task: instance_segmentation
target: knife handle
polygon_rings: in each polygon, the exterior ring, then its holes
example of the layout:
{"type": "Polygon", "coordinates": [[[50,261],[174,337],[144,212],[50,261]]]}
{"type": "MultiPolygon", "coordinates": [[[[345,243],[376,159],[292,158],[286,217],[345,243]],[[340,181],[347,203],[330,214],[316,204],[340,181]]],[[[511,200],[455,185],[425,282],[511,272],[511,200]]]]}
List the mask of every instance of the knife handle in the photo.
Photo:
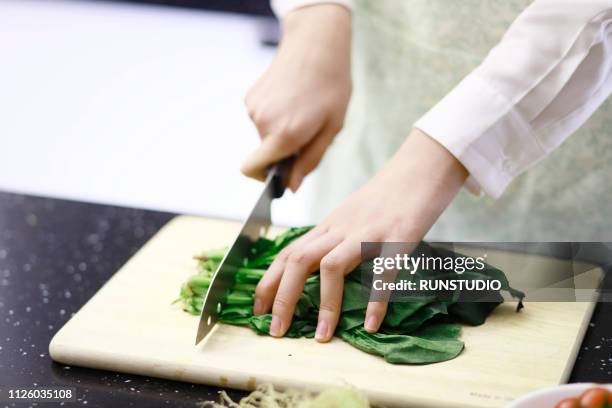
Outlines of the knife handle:
{"type": "Polygon", "coordinates": [[[288,181],[291,169],[295,160],[295,156],[291,156],[282,160],[273,166],[270,171],[272,179],[272,184],[273,194],[274,198],[278,198],[282,197],[287,186],[288,181]]]}

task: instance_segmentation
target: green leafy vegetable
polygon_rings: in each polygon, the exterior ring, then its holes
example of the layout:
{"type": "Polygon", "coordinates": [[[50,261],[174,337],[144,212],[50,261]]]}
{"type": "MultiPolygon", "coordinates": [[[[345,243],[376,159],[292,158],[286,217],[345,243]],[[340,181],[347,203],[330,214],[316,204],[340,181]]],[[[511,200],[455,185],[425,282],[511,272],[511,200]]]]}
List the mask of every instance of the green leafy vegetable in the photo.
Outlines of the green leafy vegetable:
{"type": "MultiPolygon", "coordinates": [[[[364,284],[359,278],[357,270],[346,276],[341,317],[335,334],[351,345],[368,353],[380,356],[390,363],[399,364],[424,364],[445,361],[456,357],[463,350],[464,344],[459,338],[461,333],[461,323],[476,325],[483,324],[488,316],[503,300],[499,292],[489,293],[487,301],[477,302],[461,301],[462,293],[434,293],[408,301],[390,303],[386,316],[378,333],[370,334],[363,329],[367,300],[364,294],[364,284]]],[[[273,240],[261,239],[255,242],[248,257],[236,272],[234,285],[228,292],[220,316],[222,322],[235,325],[248,326],[260,335],[268,335],[272,315],[253,316],[252,310],[255,287],[278,253],[291,242],[308,231],[310,227],[290,228],[273,240]]],[[[200,315],[204,297],[212,277],[223,257],[225,250],[214,250],[197,257],[198,265],[198,274],[191,276],[181,287],[179,300],[185,311],[195,315],[200,315]]],[[[293,321],[286,334],[287,337],[314,337],[316,328],[320,298],[320,279],[318,274],[313,274],[308,280],[297,304],[293,321]]],[[[464,272],[461,279],[498,279],[502,284],[502,289],[521,300],[525,294],[509,286],[505,273],[487,264],[485,270],[464,272]]],[[[419,271],[428,274],[429,279],[451,279],[452,275],[437,271],[419,271]]],[[[459,256],[453,252],[426,246],[427,251],[438,251],[438,256],[459,256]]]]}

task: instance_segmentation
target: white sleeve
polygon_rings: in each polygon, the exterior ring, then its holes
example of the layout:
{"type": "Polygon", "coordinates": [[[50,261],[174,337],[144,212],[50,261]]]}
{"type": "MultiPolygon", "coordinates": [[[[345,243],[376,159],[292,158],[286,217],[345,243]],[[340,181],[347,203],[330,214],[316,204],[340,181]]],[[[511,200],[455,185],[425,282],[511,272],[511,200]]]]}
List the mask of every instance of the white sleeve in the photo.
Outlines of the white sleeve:
{"type": "Polygon", "coordinates": [[[535,0],[513,23],[497,46],[492,49],[484,61],[435,106],[415,123],[416,127],[433,137],[459,159],[471,174],[465,187],[476,193],[482,191],[495,198],[499,197],[513,179],[552,151],[584,123],[612,91],[612,0],[535,0]]]}
{"type": "Polygon", "coordinates": [[[351,11],[353,6],[352,0],[271,0],[271,6],[274,12],[279,19],[283,17],[289,12],[297,8],[313,5],[320,4],[337,4],[345,7],[351,11]]]}

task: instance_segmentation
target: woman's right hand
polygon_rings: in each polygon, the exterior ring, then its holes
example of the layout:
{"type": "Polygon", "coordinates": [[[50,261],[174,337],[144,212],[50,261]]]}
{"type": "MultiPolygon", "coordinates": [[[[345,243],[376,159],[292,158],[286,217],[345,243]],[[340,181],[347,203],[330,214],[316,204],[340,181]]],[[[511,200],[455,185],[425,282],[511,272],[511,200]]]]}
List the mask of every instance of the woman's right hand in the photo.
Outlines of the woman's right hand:
{"type": "Polygon", "coordinates": [[[262,140],[260,146],[243,163],[241,170],[247,176],[263,180],[268,167],[281,159],[297,154],[288,182],[288,187],[295,192],[299,187],[305,176],[317,166],[326,150],[342,127],[351,93],[350,59],[351,51],[351,12],[339,5],[323,4],[295,9],[283,19],[283,37],[277,54],[270,66],[249,91],[245,99],[248,112],[256,127],[262,140]]]}

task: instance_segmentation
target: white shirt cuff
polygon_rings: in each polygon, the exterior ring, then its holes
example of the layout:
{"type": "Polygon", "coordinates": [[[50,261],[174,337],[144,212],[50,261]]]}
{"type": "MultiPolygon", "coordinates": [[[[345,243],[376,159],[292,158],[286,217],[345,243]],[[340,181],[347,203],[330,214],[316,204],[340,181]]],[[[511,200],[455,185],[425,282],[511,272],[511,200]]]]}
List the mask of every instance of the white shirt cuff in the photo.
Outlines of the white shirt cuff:
{"type": "Polygon", "coordinates": [[[531,126],[515,108],[514,104],[490,86],[487,81],[479,77],[477,69],[461,82],[435,106],[415,123],[415,127],[421,130],[444,146],[471,172],[465,186],[472,192],[478,194],[482,191],[493,198],[498,198],[514,178],[548,153],[539,142],[531,126]]]}
{"type": "Polygon", "coordinates": [[[271,0],[271,6],[274,12],[279,19],[282,19],[286,14],[295,9],[302,7],[315,5],[322,4],[336,4],[344,7],[348,9],[349,11],[352,10],[352,0],[271,0]]]}

